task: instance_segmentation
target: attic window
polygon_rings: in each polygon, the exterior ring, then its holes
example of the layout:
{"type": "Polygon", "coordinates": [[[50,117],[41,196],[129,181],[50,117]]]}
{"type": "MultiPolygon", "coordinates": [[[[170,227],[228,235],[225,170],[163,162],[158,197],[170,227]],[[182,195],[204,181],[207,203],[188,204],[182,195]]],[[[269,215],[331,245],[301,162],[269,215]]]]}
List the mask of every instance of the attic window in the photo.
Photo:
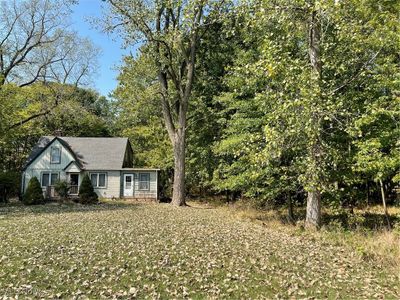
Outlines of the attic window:
{"type": "Polygon", "coordinates": [[[51,163],[53,164],[57,164],[61,163],[61,148],[57,147],[51,147],[50,160],[51,163]]]}

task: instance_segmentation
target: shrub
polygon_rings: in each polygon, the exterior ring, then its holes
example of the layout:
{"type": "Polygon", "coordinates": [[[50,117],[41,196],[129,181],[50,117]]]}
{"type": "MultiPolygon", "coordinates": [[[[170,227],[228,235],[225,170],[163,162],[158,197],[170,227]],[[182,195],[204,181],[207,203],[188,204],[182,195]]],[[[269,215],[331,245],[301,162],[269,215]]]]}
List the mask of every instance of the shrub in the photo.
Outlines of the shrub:
{"type": "Polygon", "coordinates": [[[60,180],[56,182],[55,186],[55,190],[58,194],[62,200],[64,200],[68,198],[69,186],[68,182],[64,180],[60,180]]]}
{"type": "Polygon", "coordinates": [[[18,172],[9,171],[5,172],[0,172],[0,202],[8,202],[9,198],[12,197],[20,196],[20,188],[21,174],[18,172]]]}
{"type": "Polygon", "coordinates": [[[40,204],[44,202],[43,192],[39,181],[36,176],[30,179],[30,180],[24,196],[23,197],[23,203],[26,205],[33,205],[40,204]]]}
{"type": "Polygon", "coordinates": [[[98,202],[98,197],[96,193],[95,192],[90,179],[88,175],[86,173],[83,178],[81,184],[79,188],[79,199],[78,201],[83,204],[87,204],[96,203],[98,202]]]}

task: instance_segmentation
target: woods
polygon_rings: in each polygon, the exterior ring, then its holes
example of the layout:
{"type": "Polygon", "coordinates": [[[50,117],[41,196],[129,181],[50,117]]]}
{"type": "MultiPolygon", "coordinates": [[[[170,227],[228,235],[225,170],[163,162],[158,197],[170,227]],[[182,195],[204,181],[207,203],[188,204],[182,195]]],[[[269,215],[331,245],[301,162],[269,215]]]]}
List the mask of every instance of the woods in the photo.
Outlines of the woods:
{"type": "Polygon", "coordinates": [[[1,42],[1,144],[2,168],[4,172],[19,172],[30,149],[39,136],[62,130],[64,135],[79,136],[128,136],[133,143],[136,165],[162,168],[163,196],[172,198],[172,204],[180,206],[190,197],[217,197],[231,201],[242,200],[260,208],[273,207],[287,207],[289,219],[294,220],[293,208],[306,208],[305,220],[308,227],[321,227],[323,208],[341,208],[379,204],[383,206],[398,204],[400,153],[399,38],[398,4],[393,2],[377,3],[370,1],[240,1],[110,1],[106,3],[101,29],[124,39],[127,47],[138,46],[137,53],[124,57],[115,91],[107,98],[85,88],[96,66],[96,47],[70,30],[61,20],[69,13],[68,1],[59,7],[50,1],[3,3],[1,42]]]}
{"type": "MultiPolygon", "coordinates": [[[[227,8],[215,20],[211,13],[206,15],[206,30],[199,40],[195,69],[195,78],[188,109],[186,153],[186,195],[227,195],[233,199],[241,198],[257,202],[260,206],[279,205],[303,205],[307,206],[306,223],[314,228],[321,225],[321,207],[348,207],[382,202],[388,194],[393,205],[397,200],[396,189],[399,179],[399,39],[398,4],[386,3],[343,1],[330,2],[294,1],[243,1],[238,5],[227,8]]],[[[170,144],[161,123],[161,105],[153,102],[161,88],[154,84],[157,72],[156,62],[149,58],[149,43],[144,43],[136,57],[129,57],[125,61],[114,96],[126,122],[130,119],[133,129],[132,140],[157,135],[157,143],[137,146],[153,153],[166,153],[157,146],[170,144]],[[130,118],[126,106],[139,104],[132,115],[151,115],[152,119],[130,118]],[[141,86],[134,98],[125,96],[133,81],[141,86]],[[152,74],[143,70],[154,70],[152,74]]],[[[144,157],[144,163],[166,169],[172,168],[171,160],[161,155],[144,157]]],[[[167,74],[167,84],[174,87],[174,74],[167,74]]],[[[132,26],[128,19],[126,26],[132,26]]]]}

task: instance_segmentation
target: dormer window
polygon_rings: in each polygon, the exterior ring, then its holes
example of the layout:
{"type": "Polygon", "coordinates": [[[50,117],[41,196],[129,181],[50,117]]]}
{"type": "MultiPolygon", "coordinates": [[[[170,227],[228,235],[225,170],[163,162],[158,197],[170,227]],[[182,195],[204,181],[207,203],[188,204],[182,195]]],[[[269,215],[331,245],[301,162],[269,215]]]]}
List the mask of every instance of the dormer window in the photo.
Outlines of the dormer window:
{"type": "Polygon", "coordinates": [[[61,148],[59,147],[51,147],[50,160],[51,163],[53,164],[57,164],[61,163],[61,148]]]}

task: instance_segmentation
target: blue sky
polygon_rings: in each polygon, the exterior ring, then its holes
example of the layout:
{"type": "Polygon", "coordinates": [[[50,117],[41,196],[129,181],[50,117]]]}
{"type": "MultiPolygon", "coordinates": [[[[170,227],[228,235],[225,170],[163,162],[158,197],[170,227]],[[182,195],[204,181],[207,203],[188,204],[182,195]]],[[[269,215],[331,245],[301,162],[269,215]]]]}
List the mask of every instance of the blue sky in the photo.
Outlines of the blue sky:
{"type": "Polygon", "coordinates": [[[83,37],[88,37],[95,45],[101,49],[101,53],[98,58],[99,65],[98,74],[93,77],[93,88],[97,90],[101,95],[107,96],[117,85],[116,78],[118,74],[117,67],[121,64],[123,54],[128,53],[128,51],[122,49],[122,41],[115,36],[110,36],[107,34],[101,32],[88,22],[88,18],[102,18],[102,8],[105,4],[100,0],[80,0],[78,5],[73,7],[72,22],[72,29],[78,32],[79,35],[83,37]]]}

